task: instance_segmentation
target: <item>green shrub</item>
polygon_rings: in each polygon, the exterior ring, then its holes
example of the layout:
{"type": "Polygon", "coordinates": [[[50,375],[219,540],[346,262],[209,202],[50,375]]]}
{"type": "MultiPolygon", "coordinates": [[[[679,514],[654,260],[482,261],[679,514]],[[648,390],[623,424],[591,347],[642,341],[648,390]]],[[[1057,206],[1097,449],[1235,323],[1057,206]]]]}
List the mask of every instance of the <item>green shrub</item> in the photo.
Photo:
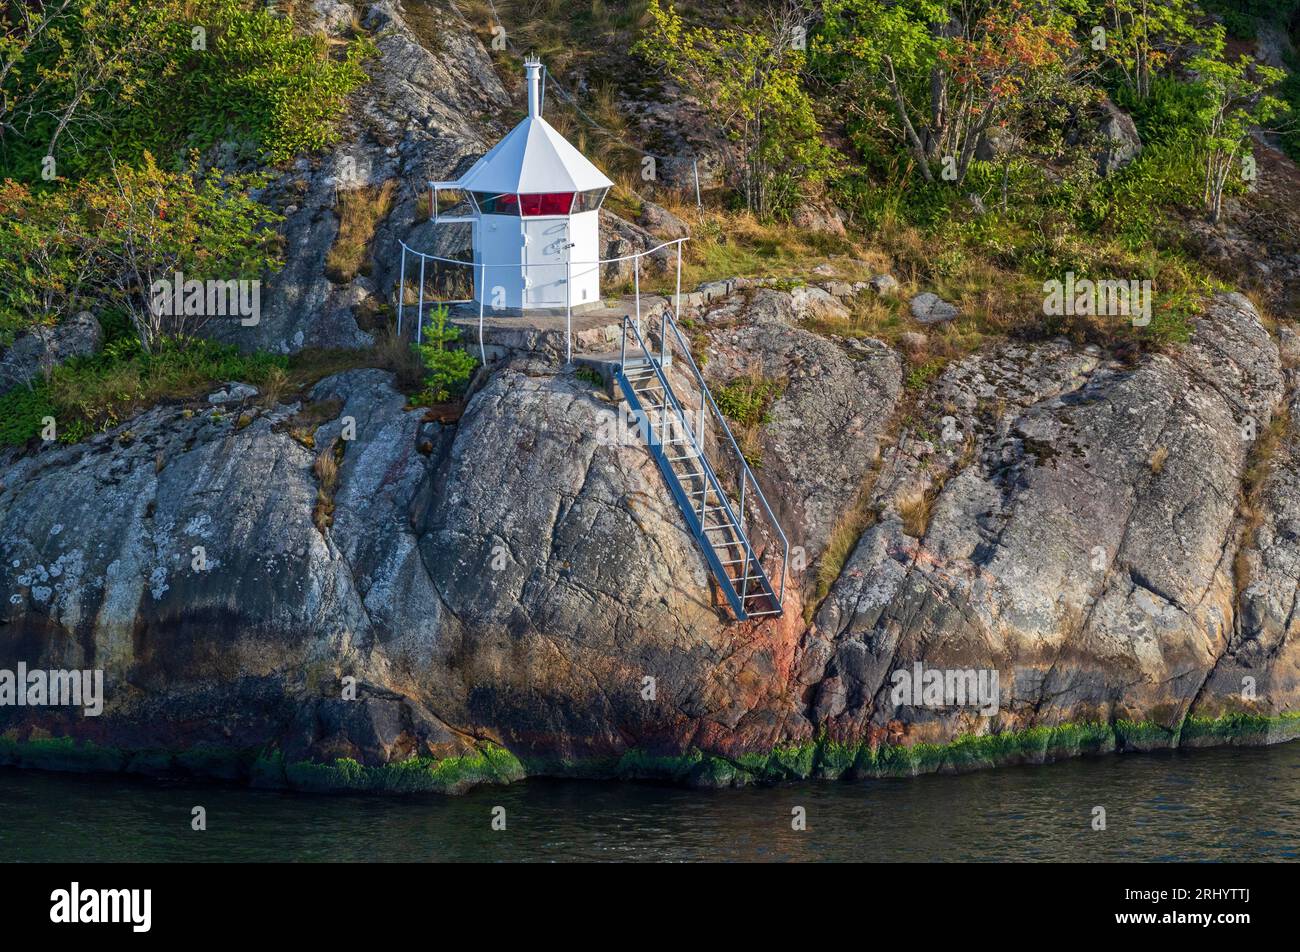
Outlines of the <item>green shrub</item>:
{"type": "Polygon", "coordinates": [[[210,136],[221,136],[227,126],[253,136],[274,163],[286,162],[299,152],[318,150],[335,139],[334,121],[342,112],[349,94],[367,78],[361,63],[376,51],[368,38],[361,37],[349,44],[342,59],[331,59],[327,40],[320,35],[296,36],[291,18],[274,16],[263,8],[232,0],[221,0],[216,5],[223,26],[207,55],[195,54],[197,68],[190,75],[189,90],[196,95],[194,122],[203,124],[210,136]]]}
{"type": "Polygon", "coordinates": [[[1177,142],[1194,133],[1198,127],[1198,112],[1204,106],[1205,92],[1199,85],[1161,76],[1153,82],[1150,95],[1144,98],[1137,97],[1126,87],[1117,88],[1112,95],[1116,105],[1131,115],[1145,147],[1162,143],[1177,142]]]}
{"type": "Polygon", "coordinates": [[[1149,145],[1135,161],[1099,185],[1080,209],[1078,217],[1080,225],[1087,230],[1112,236],[1125,248],[1136,251],[1149,247],[1170,224],[1169,209],[1176,207],[1193,208],[1202,201],[1205,153],[1195,138],[1188,135],[1149,145]]]}
{"type": "Polygon", "coordinates": [[[1293,160],[1300,162],[1300,56],[1292,56],[1289,63],[1290,71],[1278,88],[1278,95],[1290,108],[1291,120],[1281,128],[1280,137],[1284,149],[1293,160]]]}
{"type": "Polygon", "coordinates": [[[37,182],[47,152],[55,154],[58,175],[75,180],[106,172],[112,162],[132,164],[148,150],[169,167],[181,167],[190,149],[204,149],[223,139],[243,144],[246,159],[264,156],[277,163],[330,143],[348,95],[367,78],[361,65],[376,49],[367,36],[357,36],[336,56],[330,41],[320,35],[295,36],[293,20],[254,0],[78,0],[48,21],[15,19],[0,39],[0,61],[8,63],[7,48],[22,52],[0,76],[0,123],[7,131],[0,139],[0,177],[37,182]],[[192,31],[202,25],[201,43],[192,31]]]}
{"type": "Polygon", "coordinates": [[[1300,7],[1300,0],[1202,0],[1201,5],[1208,11],[1220,16],[1230,35],[1242,39],[1255,39],[1261,23],[1272,22],[1285,29],[1291,17],[1300,7]]]}
{"type": "Polygon", "coordinates": [[[8,344],[20,330],[53,325],[82,309],[112,307],[129,316],[140,339],[149,347],[158,335],[192,335],[207,318],[154,310],[150,288],[155,280],[181,272],[187,280],[257,278],[280,267],[280,239],[272,227],[283,220],[268,207],[252,199],[252,190],[264,182],[257,176],[225,176],[217,169],[201,173],[196,164],[179,173],[159,169],[151,154],[145,152],[138,167],[118,166],[110,173],[44,192],[9,181],[0,184],[0,345],[8,344]]]}
{"type": "Polygon", "coordinates": [[[779,381],[753,377],[734,380],[716,389],[714,396],[719,410],[729,419],[745,427],[761,425],[768,422],[770,407],[783,391],[784,385],[779,381]]]}

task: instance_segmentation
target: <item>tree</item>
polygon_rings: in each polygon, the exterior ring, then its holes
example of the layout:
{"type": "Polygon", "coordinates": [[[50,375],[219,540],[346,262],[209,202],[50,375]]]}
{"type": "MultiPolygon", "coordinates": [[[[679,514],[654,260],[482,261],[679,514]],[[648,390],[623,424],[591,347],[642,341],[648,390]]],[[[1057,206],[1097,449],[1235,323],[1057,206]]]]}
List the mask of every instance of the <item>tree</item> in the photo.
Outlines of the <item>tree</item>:
{"type": "Polygon", "coordinates": [[[1287,104],[1267,92],[1286,76],[1282,70],[1257,63],[1242,55],[1233,63],[1225,59],[1223,27],[1217,27],[1205,53],[1191,60],[1187,66],[1198,76],[1198,84],[1204,92],[1203,104],[1198,113],[1206,150],[1204,200],[1209,221],[1216,224],[1222,215],[1222,201],[1230,175],[1250,155],[1252,163],[1251,132],[1254,127],[1267,123],[1290,109],[1287,104]]]}
{"type": "Polygon", "coordinates": [[[61,191],[45,197],[35,197],[26,185],[7,180],[0,184],[0,346],[8,346],[17,334],[28,331],[40,334],[83,307],[84,292],[93,269],[92,243],[87,225],[75,202],[69,201],[72,192],[61,191]]]}
{"type": "Polygon", "coordinates": [[[186,28],[185,5],[179,0],[45,0],[32,5],[16,18],[5,20],[0,38],[0,132],[7,147],[12,148],[12,139],[26,140],[39,157],[53,156],[64,137],[80,140],[84,133],[103,126],[109,113],[127,111],[139,104],[139,95],[158,74],[176,70],[178,57],[171,56],[186,28]]]}
{"type": "Polygon", "coordinates": [[[70,24],[74,13],[73,0],[56,0],[56,2],[40,2],[7,6],[0,18],[0,144],[6,135],[16,131],[13,118],[34,94],[32,78],[20,79],[24,66],[41,47],[53,48],[58,46],[64,28],[70,24]]]}
{"type": "Polygon", "coordinates": [[[935,181],[934,165],[942,162],[945,180],[963,183],[979,142],[994,124],[1005,124],[1039,92],[1050,87],[1047,78],[1072,79],[1081,66],[1072,18],[1050,0],[911,0],[825,0],[823,25],[815,47],[832,75],[845,85],[851,107],[864,119],[892,113],[897,125],[888,131],[906,145],[926,181],[935,181]]]}
{"type": "Polygon", "coordinates": [[[350,39],[341,55],[334,56],[333,42],[322,35],[297,33],[293,20],[250,0],[34,0],[26,5],[0,5],[0,170],[22,180],[49,173],[42,165],[47,155],[58,159],[57,174],[69,178],[98,174],[115,161],[134,161],[148,149],[165,165],[181,168],[190,147],[204,148],[221,138],[257,146],[275,163],[284,163],[300,152],[317,149],[330,142],[349,93],[366,79],[362,63],[376,48],[364,33],[350,39]]]}
{"type": "Polygon", "coordinates": [[[95,257],[104,295],[128,314],[146,352],[151,351],[162,337],[193,337],[213,315],[203,308],[200,313],[174,313],[154,306],[152,287],[158,281],[171,282],[178,272],[188,281],[258,279],[277,262],[273,252],[280,239],[271,227],[282,218],[248,196],[247,190],[261,181],[247,176],[225,179],[218,168],[200,175],[196,157],[186,173],[169,173],[158,168],[151,154],[146,153],[139,169],[118,164],[106,178],[83,185],[79,190],[87,217],[97,223],[95,257]]]}
{"type": "Polygon", "coordinates": [[[1113,67],[1129,90],[1140,100],[1149,98],[1153,75],[1172,64],[1180,51],[1204,38],[1197,21],[1204,16],[1194,0],[1097,0],[1092,14],[1095,26],[1105,31],[1094,35],[1094,42],[1100,42],[1102,59],[1113,67]]]}
{"type": "Polygon", "coordinates": [[[978,144],[996,121],[1009,125],[1033,105],[1048,100],[1067,70],[1077,46],[1066,22],[1051,17],[1046,9],[1010,0],[987,11],[978,21],[944,43],[939,50],[940,71],[949,78],[952,91],[951,127],[946,138],[950,156],[955,153],[955,182],[963,182],[978,144]]]}
{"type": "Polygon", "coordinates": [[[650,0],[647,10],[652,24],[633,50],[693,92],[731,140],[739,146],[740,166],[735,175],[748,208],[762,219],[785,213],[810,188],[822,180],[831,165],[831,152],[821,140],[821,128],[801,77],[806,57],[807,13],[791,0],[772,10],[766,20],[726,30],[686,26],[673,6],[650,0]]]}
{"type": "Polygon", "coordinates": [[[279,264],[275,254],[280,239],[272,227],[281,217],[249,197],[248,190],[260,181],[249,177],[224,178],[217,169],[200,176],[196,164],[184,173],[165,172],[147,152],[139,168],[118,164],[105,176],[37,193],[8,179],[0,187],[0,341],[7,341],[19,332],[51,327],[70,314],[87,307],[114,307],[128,315],[146,352],[152,351],[162,338],[184,338],[194,335],[212,315],[206,313],[170,314],[154,308],[151,287],[157,281],[172,282],[177,271],[188,281],[257,279],[279,264]]]}
{"type": "Polygon", "coordinates": [[[443,403],[450,399],[453,392],[458,393],[463,390],[478,361],[469,353],[449,346],[459,340],[460,329],[447,323],[449,314],[446,306],[438,305],[430,313],[422,333],[422,343],[411,345],[417,352],[426,371],[423,391],[411,400],[415,403],[443,403]]]}

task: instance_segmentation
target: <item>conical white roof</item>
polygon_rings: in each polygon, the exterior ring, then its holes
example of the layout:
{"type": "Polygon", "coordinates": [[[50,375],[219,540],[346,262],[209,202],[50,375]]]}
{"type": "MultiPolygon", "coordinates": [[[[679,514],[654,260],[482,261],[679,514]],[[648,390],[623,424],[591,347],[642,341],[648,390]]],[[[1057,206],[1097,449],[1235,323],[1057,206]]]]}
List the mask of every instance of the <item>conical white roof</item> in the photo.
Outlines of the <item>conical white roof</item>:
{"type": "Polygon", "coordinates": [[[613,183],[557,131],[539,115],[529,115],[468,170],[458,183],[461,188],[476,192],[528,194],[581,191],[610,187],[613,183]]]}

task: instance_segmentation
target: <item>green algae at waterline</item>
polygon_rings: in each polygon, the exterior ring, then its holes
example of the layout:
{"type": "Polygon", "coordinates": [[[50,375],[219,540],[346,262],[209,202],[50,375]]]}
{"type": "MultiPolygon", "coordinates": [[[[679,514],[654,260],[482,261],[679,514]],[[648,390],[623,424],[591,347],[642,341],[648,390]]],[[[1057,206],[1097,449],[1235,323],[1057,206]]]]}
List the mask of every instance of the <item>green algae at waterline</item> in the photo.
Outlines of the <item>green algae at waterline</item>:
{"type": "Polygon", "coordinates": [[[66,772],[121,772],[157,776],[186,776],[209,780],[244,781],[258,787],[295,789],[310,792],[352,791],[401,793],[408,792],[458,793],[482,783],[510,783],[524,778],[526,772],[517,757],[495,744],[461,756],[438,759],[419,756],[380,766],[366,766],[346,757],[325,764],[305,761],[286,763],[280,751],[251,748],[227,748],[204,744],[180,752],[155,748],[125,749],[66,737],[19,739],[0,736],[0,765],[66,772]]]}
{"type": "Polygon", "coordinates": [[[66,737],[19,739],[0,735],[0,765],[57,771],[134,773],[154,776],[181,775],[205,779],[244,781],[255,787],[286,788],[307,792],[460,793],[478,785],[511,783],[532,776],[665,781],[700,787],[728,787],[810,779],[859,779],[915,776],[935,772],[961,772],[1005,765],[1046,763],[1090,754],[1225,745],[1258,746],[1300,739],[1300,711],[1273,716],[1237,713],[1214,717],[1188,717],[1172,728],[1148,721],[1082,722],[982,735],[963,735],[946,744],[843,744],[825,737],[799,745],[781,745],[770,751],[726,757],[692,748],[681,755],[663,755],[635,747],[618,757],[583,760],[522,760],[503,747],[492,744],[460,756],[441,758],[419,756],[371,767],[345,757],[328,762],[286,761],[278,750],[200,745],[180,752],[153,748],[129,750],[66,737]]]}
{"type": "Polygon", "coordinates": [[[1004,765],[1045,763],[1089,754],[1224,745],[1266,745],[1300,738],[1300,711],[1276,716],[1233,714],[1212,718],[1190,717],[1171,728],[1150,721],[1082,722],[982,735],[962,735],[945,744],[845,744],[823,737],[803,745],[776,748],[769,755],[749,754],[727,758],[693,749],[682,755],[656,755],[640,750],[629,751],[618,763],[613,774],[621,779],[664,780],[700,786],[730,786],[811,778],[848,779],[900,777],[939,772],[960,772],[1004,765]]]}

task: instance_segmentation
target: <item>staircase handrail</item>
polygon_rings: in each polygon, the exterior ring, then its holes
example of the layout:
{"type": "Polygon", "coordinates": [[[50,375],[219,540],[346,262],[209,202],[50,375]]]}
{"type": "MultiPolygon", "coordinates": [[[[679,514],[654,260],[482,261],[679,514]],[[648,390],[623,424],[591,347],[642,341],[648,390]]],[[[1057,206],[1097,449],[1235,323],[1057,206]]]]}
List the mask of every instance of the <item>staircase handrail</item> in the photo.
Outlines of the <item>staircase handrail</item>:
{"type": "MultiPolygon", "coordinates": [[[[748,583],[751,563],[768,583],[768,590],[771,591],[770,581],[752,544],[745,524],[736,514],[716,472],[693,431],[689,417],[669,384],[661,363],[654,359],[653,354],[632,317],[625,315],[623,328],[624,338],[620,369],[626,371],[626,340],[629,327],[664,391],[666,402],[670,401],[682,425],[684,432],[701,464],[705,478],[719,498],[731,525],[736,527],[739,540],[745,551],[745,561],[742,567],[742,590],[740,595],[742,602],[748,593],[748,583]]],[[[743,471],[753,483],[770,521],[782,539],[784,548],[780,594],[776,594],[778,608],[783,605],[788,549],[788,542],[741,453],[724,419],[723,425],[736,452],[743,471]]],[[[698,382],[717,414],[721,417],[702,377],[688,354],[698,382]]],[[[744,497],[742,481],[741,512],[744,497]]],[[[647,427],[652,425],[647,417],[647,427]]],[[[710,544],[706,536],[704,544],[710,544]]],[[[703,532],[703,517],[700,524],[703,532]]]]}
{"type": "Polygon", "coordinates": [[[680,350],[684,354],[698,386],[734,451],[741,474],[742,486],[747,479],[756,493],[769,522],[780,538],[783,546],[780,599],[783,604],[787,571],[789,547],[788,540],[734,436],[725,417],[718,407],[675,319],[666,310],[661,318],[663,326],[671,330],[680,350]]]}
{"type": "MultiPolygon", "coordinates": [[[[653,360],[653,356],[640,332],[632,318],[624,317],[624,333],[630,327],[655,373],[664,391],[666,399],[671,401],[691,446],[701,463],[707,479],[720,499],[732,524],[738,528],[742,542],[747,551],[747,558],[756,560],[743,525],[737,518],[716,474],[691,430],[689,418],[671,389],[662,367],[653,360]]],[[[647,426],[651,425],[647,416],[647,426]]]]}

